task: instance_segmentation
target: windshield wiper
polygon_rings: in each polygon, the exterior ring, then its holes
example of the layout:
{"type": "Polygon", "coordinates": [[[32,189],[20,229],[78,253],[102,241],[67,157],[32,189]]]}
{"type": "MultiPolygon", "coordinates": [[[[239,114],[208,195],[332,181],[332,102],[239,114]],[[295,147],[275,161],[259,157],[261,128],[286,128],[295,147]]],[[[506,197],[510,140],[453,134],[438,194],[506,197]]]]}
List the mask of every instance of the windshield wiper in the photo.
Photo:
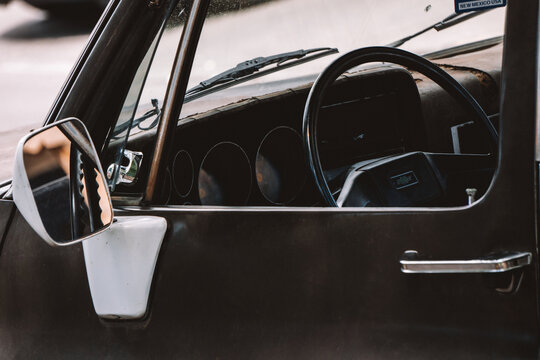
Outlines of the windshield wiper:
{"type": "Polygon", "coordinates": [[[484,10],[466,13],[455,13],[432,25],[423,29],[418,32],[398,40],[397,40],[385,46],[392,47],[399,47],[405,43],[418,36],[428,31],[433,29],[437,31],[441,31],[480,15],[492,10],[494,9],[487,9],[489,10],[484,10]]]}
{"type": "Polygon", "coordinates": [[[325,47],[327,48],[317,48],[305,50],[299,50],[266,57],[259,57],[239,63],[238,65],[200,83],[187,91],[184,101],[186,103],[216,91],[221,90],[246,81],[294,66],[332,54],[337,53],[338,49],[325,47]],[[262,71],[258,70],[276,63],[276,66],[262,71]],[[294,61],[288,61],[295,59],[294,61]],[[313,54],[309,56],[306,55],[313,54]]]}
{"type": "MultiPolygon", "coordinates": [[[[264,57],[258,57],[241,63],[236,66],[200,83],[187,91],[184,102],[188,102],[222,89],[259,77],[329,55],[339,52],[337,48],[314,48],[316,49],[301,50],[264,57]],[[265,70],[259,72],[259,70],[275,63],[275,67],[265,70]],[[293,62],[288,60],[298,59],[293,62]],[[314,55],[306,56],[310,54],[314,55]]],[[[154,128],[159,122],[161,115],[161,110],[157,99],[151,99],[153,108],[138,118],[116,127],[112,135],[114,138],[129,128],[133,129],[137,127],[141,130],[148,130],[154,128]],[[144,126],[140,123],[154,116],[156,116],[149,126],[144,126]]]]}

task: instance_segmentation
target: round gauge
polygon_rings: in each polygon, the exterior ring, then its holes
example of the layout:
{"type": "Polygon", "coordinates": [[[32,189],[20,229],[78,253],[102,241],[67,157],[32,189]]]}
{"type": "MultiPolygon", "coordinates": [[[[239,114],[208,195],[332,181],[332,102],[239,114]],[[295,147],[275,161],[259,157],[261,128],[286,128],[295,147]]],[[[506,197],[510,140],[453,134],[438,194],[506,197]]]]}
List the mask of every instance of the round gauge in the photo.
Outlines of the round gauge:
{"type": "Polygon", "coordinates": [[[193,185],[194,175],[194,168],[192,158],[188,152],[184,150],[180,150],[175,156],[173,163],[173,182],[176,193],[181,197],[187,197],[191,191],[193,185]]]}
{"type": "Polygon", "coordinates": [[[264,138],[258,148],[256,159],[256,176],[257,184],[262,194],[267,200],[273,204],[287,204],[294,200],[300,192],[305,182],[306,178],[305,166],[301,136],[292,128],[283,126],[271,130],[264,138]]]}
{"type": "Polygon", "coordinates": [[[202,205],[244,205],[248,200],[251,190],[251,168],[248,157],[243,149],[237,144],[230,142],[220,142],[208,151],[204,158],[199,171],[198,184],[199,197],[202,205]]]}

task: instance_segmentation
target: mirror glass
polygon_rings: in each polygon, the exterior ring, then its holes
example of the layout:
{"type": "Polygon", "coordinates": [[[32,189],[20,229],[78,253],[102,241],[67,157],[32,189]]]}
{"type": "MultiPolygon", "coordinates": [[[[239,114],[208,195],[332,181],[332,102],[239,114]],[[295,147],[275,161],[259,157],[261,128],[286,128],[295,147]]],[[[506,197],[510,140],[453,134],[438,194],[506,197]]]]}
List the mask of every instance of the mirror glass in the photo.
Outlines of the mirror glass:
{"type": "Polygon", "coordinates": [[[30,187],[43,225],[52,240],[57,243],[67,243],[79,240],[102,230],[111,224],[113,217],[112,209],[106,183],[99,164],[99,159],[83,124],[77,120],[68,120],[38,132],[26,140],[23,147],[23,160],[30,187]]]}

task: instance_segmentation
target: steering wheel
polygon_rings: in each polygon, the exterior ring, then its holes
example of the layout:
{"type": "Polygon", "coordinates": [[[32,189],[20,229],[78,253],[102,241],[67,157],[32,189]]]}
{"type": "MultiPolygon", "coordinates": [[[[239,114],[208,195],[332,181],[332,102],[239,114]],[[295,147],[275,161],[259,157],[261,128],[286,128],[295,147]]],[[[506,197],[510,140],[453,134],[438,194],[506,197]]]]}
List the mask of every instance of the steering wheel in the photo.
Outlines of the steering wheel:
{"type": "MultiPolygon", "coordinates": [[[[367,47],[355,50],[343,55],[330,64],[319,76],[312,87],[305,106],[303,118],[303,140],[307,162],[318,189],[326,205],[334,207],[343,206],[419,206],[435,204],[455,190],[453,174],[489,169],[493,170],[493,160],[498,148],[498,134],[481,107],[466,89],[447,73],[433,63],[417,55],[400,49],[384,47],[367,47]],[[432,80],[445,90],[473,116],[472,120],[476,126],[487,134],[492,151],[491,155],[431,153],[417,151],[360,162],[351,166],[336,203],[323,172],[319,154],[317,138],[317,125],[322,102],[328,90],[337,78],[346,71],[354,67],[370,62],[385,62],[397,64],[418,72],[432,80]]],[[[465,197],[465,189],[460,189],[465,197]]]]}

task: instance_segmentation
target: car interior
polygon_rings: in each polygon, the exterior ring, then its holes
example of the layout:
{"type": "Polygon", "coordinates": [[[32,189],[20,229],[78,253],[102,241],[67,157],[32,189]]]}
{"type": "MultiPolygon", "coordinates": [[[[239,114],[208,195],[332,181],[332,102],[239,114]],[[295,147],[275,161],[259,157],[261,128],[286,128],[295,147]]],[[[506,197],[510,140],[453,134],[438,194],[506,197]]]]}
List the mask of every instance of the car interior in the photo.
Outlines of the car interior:
{"type": "MultiPolygon", "coordinates": [[[[390,63],[378,63],[349,69],[335,80],[321,101],[317,131],[317,142],[320,160],[329,190],[339,206],[366,207],[427,207],[464,206],[481,198],[489,188],[496,166],[496,158],[489,134],[474,121],[475,114],[458,102],[436,83],[421,73],[390,63]],[[366,175],[357,179],[352,191],[346,180],[356,171],[366,175]],[[445,154],[470,155],[457,166],[445,154]],[[395,162],[396,157],[405,154],[408,160],[395,162]],[[347,190],[347,196],[339,196],[347,190]]],[[[303,127],[303,116],[309,92],[313,85],[314,78],[294,81],[285,89],[258,96],[244,96],[225,106],[183,117],[177,123],[174,148],[169,151],[166,176],[160,180],[159,195],[155,203],[160,205],[265,206],[289,206],[296,207],[333,206],[325,201],[310,168],[303,127]]],[[[425,56],[450,75],[477,100],[493,126],[497,128],[502,47],[502,37],[448,49],[425,56]]],[[[155,131],[146,131],[130,137],[125,149],[143,153],[139,176],[135,184],[119,184],[111,195],[117,205],[130,204],[141,198],[147,178],[154,144],[155,131]]],[[[103,155],[106,164],[111,162],[117,147],[112,143],[103,155]]]]}

